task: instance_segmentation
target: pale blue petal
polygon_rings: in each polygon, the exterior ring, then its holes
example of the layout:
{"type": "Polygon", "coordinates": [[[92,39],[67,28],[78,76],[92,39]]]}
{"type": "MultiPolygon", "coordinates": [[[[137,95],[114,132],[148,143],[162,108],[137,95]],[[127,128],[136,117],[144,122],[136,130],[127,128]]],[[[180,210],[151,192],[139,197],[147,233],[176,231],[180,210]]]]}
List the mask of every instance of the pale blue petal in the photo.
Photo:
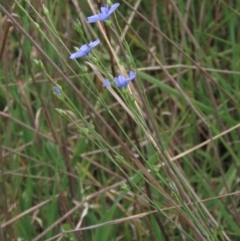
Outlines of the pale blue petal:
{"type": "Polygon", "coordinates": [[[109,80],[107,79],[105,79],[103,83],[104,86],[107,87],[111,86],[111,84],[109,80]]]}
{"type": "Polygon", "coordinates": [[[130,71],[129,74],[129,79],[133,80],[136,76],[136,72],[132,71],[130,71]]]}
{"type": "Polygon", "coordinates": [[[80,50],[70,55],[70,59],[74,59],[87,56],[88,53],[87,53],[83,51],[80,50]]]}
{"type": "Polygon", "coordinates": [[[107,5],[104,7],[99,8],[101,9],[101,13],[106,14],[108,13],[108,5],[107,5]]]}
{"type": "Polygon", "coordinates": [[[114,81],[117,87],[120,87],[121,86],[121,82],[120,84],[118,77],[116,77],[115,76],[114,81]]]}
{"type": "Polygon", "coordinates": [[[92,40],[89,44],[89,46],[91,49],[97,46],[100,42],[100,40],[98,39],[94,41],[92,43],[92,40]]]}
{"type": "Polygon", "coordinates": [[[126,77],[122,75],[118,75],[120,76],[114,78],[114,81],[117,87],[122,88],[128,85],[136,76],[136,72],[132,71],[131,72],[130,70],[129,75],[130,76],[126,77]]]}
{"type": "Polygon", "coordinates": [[[110,15],[118,8],[120,4],[118,3],[114,3],[116,4],[113,4],[110,8],[108,12],[108,15],[110,15]]]}
{"type": "Polygon", "coordinates": [[[128,82],[124,76],[123,75],[119,75],[119,76],[114,78],[115,83],[117,87],[121,88],[126,86],[128,83],[128,82]]]}
{"type": "Polygon", "coordinates": [[[81,46],[79,50],[80,51],[88,53],[90,52],[90,48],[86,43],[85,45],[81,46]]]}
{"type": "Polygon", "coordinates": [[[126,77],[122,75],[120,75],[119,74],[118,79],[121,84],[124,84],[126,81],[126,77]]]}
{"type": "Polygon", "coordinates": [[[97,14],[98,15],[94,15],[87,18],[87,22],[89,23],[93,23],[99,21],[100,19],[99,20],[99,15],[97,14]]]}
{"type": "Polygon", "coordinates": [[[101,21],[106,21],[114,11],[118,8],[120,4],[118,3],[113,4],[110,8],[110,10],[107,4],[105,7],[101,7],[100,9],[101,13],[88,17],[87,20],[88,23],[92,23],[96,22],[100,20],[101,21]]]}
{"type": "Polygon", "coordinates": [[[71,53],[70,59],[74,59],[87,56],[91,49],[89,48],[87,44],[86,44],[82,46],[81,46],[79,50],[76,52],[72,54],[71,53]]]}
{"type": "Polygon", "coordinates": [[[102,21],[106,21],[109,17],[111,15],[107,14],[99,14],[99,20],[102,21]]]}

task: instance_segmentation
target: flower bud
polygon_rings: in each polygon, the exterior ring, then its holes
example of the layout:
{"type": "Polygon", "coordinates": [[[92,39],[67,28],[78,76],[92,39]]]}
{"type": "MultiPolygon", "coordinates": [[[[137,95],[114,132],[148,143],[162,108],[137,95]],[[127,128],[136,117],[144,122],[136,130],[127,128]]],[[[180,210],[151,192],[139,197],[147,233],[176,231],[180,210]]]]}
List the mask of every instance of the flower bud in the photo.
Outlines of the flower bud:
{"type": "Polygon", "coordinates": [[[92,64],[97,64],[98,62],[97,58],[96,58],[91,55],[90,58],[90,60],[94,63],[92,64]]]}
{"type": "Polygon", "coordinates": [[[135,95],[131,94],[130,94],[129,98],[130,96],[130,101],[133,102],[137,101],[136,100],[136,99],[135,95]]]}
{"type": "Polygon", "coordinates": [[[95,130],[95,126],[93,124],[89,124],[88,127],[90,131],[91,131],[95,130]]]}
{"type": "Polygon", "coordinates": [[[57,95],[61,95],[61,92],[59,88],[55,86],[53,88],[55,94],[57,95]]]}
{"type": "Polygon", "coordinates": [[[37,30],[41,29],[40,28],[40,25],[38,23],[34,22],[34,24],[37,30]]]}
{"type": "Polygon", "coordinates": [[[89,129],[87,128],[82,128],[82,131],[83,135],[87,137],[89,134],[89,129]]]}
{"type": "Polygon", "coordinates": [[[81,36],[83,36],[82,26],[81,22],[77,19],[76,21],[72,20],[73,25],[75,30],[80,33],[81,36]]]}
{"type": "Polygon", "coordinates": [[[66,111],[65,111],[61,109],[55,108],[56,112],[62,116],[66,115],[65,116],[67,115],[66,111]]]}
{"type": "Polygon", "coordinates": [[[107,4],[110,8],[112,5],[112,4],[111,0],[107,0],[107,4]]]}
{"type": "Polygon", "coordinates": [[[105,22],[107,26],[111,26],[111,20],[106,20],[105,22]]]}
{"type": "Polygon", "coordinates": [[[46,16],[49,15],[49,11],[43,4],[43,12],[46,16]]]}
{"type": "Polygon", "coordinates": [[[81,69],[83,73],[87,73],[88,72],[88,68],[85,66],[81,66],[81,69]]]}
{"type": "Polygon", "coordinates": [[[129,189],[127,184],[125,183],[123,184],[122,184],[120,188],[124,191],[128,191],[129,189]]]}
{"type": "Polygon", "coordinates": [[[33,59],[33,61],[36,65],[40,65],[40,61],[36,59],[33,59]]]}

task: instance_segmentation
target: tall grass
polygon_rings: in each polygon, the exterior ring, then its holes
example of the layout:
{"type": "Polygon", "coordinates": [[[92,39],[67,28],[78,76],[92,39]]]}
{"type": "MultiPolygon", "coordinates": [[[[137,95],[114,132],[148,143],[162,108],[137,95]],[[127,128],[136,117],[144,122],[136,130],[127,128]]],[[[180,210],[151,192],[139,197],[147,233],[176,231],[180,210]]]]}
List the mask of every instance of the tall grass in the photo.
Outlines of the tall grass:
{"type": "Polygon", "coordinates": [[[120,7],[110,17],[108,22],[87,23],[86,17],[95,14],[105,2],[81,1],[45,1],[43,6],[37,1],[15,1],[0,4],[2,28],[0,57],[2,64],[0,71],[1,143],[0,182],[1,188],[0,211],[0,240],[158,240],[240,240],[239,192],[240,155],[239,150],[239,64],[239,7],[236,1],[156,1],[120,1],[120,7]],[[74,60],[69,59],[70,54],[82,45],[100,38],[100,44],[93,49],[87,57],[74,60]],[[117,88],[112,78],[121,75],[127,76],[130,71],[136,71],[136,78],[124,88],[117,88]],[[105,88],[103,83],[106,78],[110,80],[111,86],[105,88]]]}

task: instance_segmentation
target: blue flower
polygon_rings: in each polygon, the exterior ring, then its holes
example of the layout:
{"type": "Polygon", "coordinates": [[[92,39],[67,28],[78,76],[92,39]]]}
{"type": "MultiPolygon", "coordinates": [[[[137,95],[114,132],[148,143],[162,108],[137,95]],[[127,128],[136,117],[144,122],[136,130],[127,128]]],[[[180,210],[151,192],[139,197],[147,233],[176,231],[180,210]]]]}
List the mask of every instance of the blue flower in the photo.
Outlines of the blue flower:
{"type": "MultiPolygon", "coordinates": [[[[129,83],[131,81],[136,77],[136,72],[132,71],[129,72],[129,77],[126,77],[122,75],[118,75],[120,76],[114,78],[114,81],[117,87],[121,88],[126,87],[129,83]]],[[[104,86],[107,87],[111,86],[111,84],[109,80],[107,79],[105,80],[104,81],[104,86]]]]}
{"type": "Polygon", "coordinates": [[[88,18],[87,22],[89,23],[93,23],[99,21],[107,21],[111,14],[117,9],[120,4],[118,3],[113,4],[109,9],[108,5],[104,6],[106,7],[101,7],[101,13],[88,17],[88,18]]]}
{"type": "Polygon", "coordinates": [[[96,40],[92,42],[92,41],[88,44],[86,44],[80,47],[80,49],[76,52],[70,55],[70,59],[74,59],[87,56],[91,50],[93,48],[97,46],[100,42],[100,40],[98,39],[96,40]]]}

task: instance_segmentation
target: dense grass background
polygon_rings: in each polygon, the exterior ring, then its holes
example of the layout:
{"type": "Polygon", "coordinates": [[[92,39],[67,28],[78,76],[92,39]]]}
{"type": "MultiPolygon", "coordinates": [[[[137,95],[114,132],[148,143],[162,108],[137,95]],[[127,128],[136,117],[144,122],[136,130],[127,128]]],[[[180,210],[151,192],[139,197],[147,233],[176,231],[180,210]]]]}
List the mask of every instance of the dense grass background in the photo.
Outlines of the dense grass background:
{"type": "Polygon", "coordinates": [[[0,60],[0,124],[1,128],[0,169],[0,240],[127,240],[240,240],[240,150],[239,145],[240,121],[240,43],[240,6],[238,1],[207,0],[137,0],[121,1],[113,21],[117,19],[123,35],[116,35],[103,25],[86,23],[86,17],[93,14],[91,8],[97,10],[104,2],[81,0],[68,0],[31,1],[32,5],[23,0],[18,2],[3,0],[0,6],[0,60]],[[127,72],[132,63],[127,61],[122,51],[128,46],[138,70],[137,79],[130,85],[143,117],[137,111],[129,95],[115,89],[119,99],[114,98],[112,92],[102,86],[101,78],[92,67],[93,59],[83,59],[76,61],[81,65],[69,60],[69,53],[74,51],[74,46],[78,47],[85,43],[71,23],[78,18],[81,22],[85,38],[89,41],[97,38],[101,38],[101,44],[94,52],[109,73],[120,73],[119,66],[127,72]],[[52,93],[51,78],[58,83],[77,109],[79,116],[52,93]],[[107,33],[118,60],[112,56],[103,33],[107,33]],[[55,112],[55,108],[63,108],[72,122],[55,112]],[[45,71],[35,64],[33,59],[42,60],[45,71]],[[49,18],[43,14],[42,2],[49,11],[49,18]],[[88,76],[82,70],[80,66],[88,66],[88,76]],[[121,104],[121,98],[127,104],[126,109],[121,104]],[[39,31],[33,21],[40,25],[39,31]],[[77,233],[72,230],[81,228],[77,233]]]}

